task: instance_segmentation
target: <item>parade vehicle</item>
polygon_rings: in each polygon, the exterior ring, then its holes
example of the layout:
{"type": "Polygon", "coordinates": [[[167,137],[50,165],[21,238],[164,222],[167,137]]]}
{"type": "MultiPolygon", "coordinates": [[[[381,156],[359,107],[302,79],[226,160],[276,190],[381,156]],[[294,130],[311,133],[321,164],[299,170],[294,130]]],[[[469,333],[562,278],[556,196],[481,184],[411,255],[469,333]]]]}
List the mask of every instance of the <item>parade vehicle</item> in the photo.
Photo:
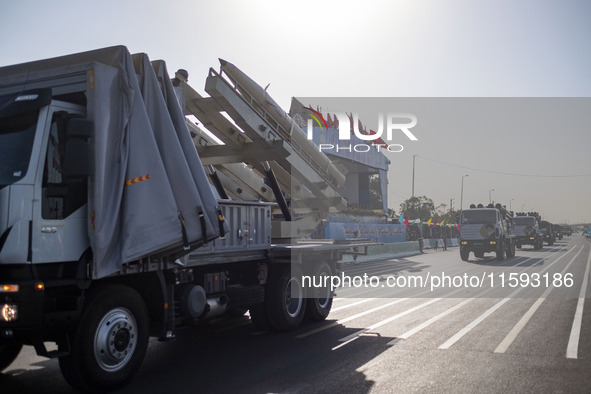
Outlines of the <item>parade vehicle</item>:
{"type": "Polygon", "coordinates": [[[541,232],[543,236],[544,242],[546,242],[548,246],[552,246],[555,242],[556,240],[556,236],[554,232],[554,225],[547,221],[543,220],[540,222],[541,232]]]}
{"type": "Polygon", "coordinates": [[[71,385],[85,392],[108,390],[124,385],[139,370],[151,336],[163,341],[174,339],[176,329],[232,312],[249,312],[255,326],[283,331],[297,328],[305,317],[315,322],[326,318],[331,309],[333,292],[330,288],[304,289],[301,275],[329,276],[335,273],[343,253],[364,253],[364,242],[325,240],[299,241],[313,231],[324,213],[347,206],[337,190],[344,183],[344,175],[315,147],[264,91],[231,63],[221,62],[225,77],[211,69],[206,84],[207,97],[202,97],[187,84],[187,73],[181,70],[171,79],[163,61],[151,62],[146,54],[131,55],[125,47],[120,46],[0,68],[0,371],[11,365],[24,345],[33,345],[38,355],[59,359],[60,370],[71,385]],[[217,139],[196,126],[195,120],[207,125],[217,139]],[[46,342],[56,342],[57,350],[48,350],[46,342]]]}
{"type": "Polygon", "coordinates": [[[513,221],[513,231],[515,238],[516,247],[520,248],[524,245],[533,245],[534,249],[539,251],[543,246],[543,239],[539,227],[540,215],[536,212],[520,212],[515,214],[513,221]]]}
{"type": "Polygon", "coordinates": [[[564,230],[562,226],[555,224],[554,223],[553,227],[555,239],[562,240],[564,236],[564,230]]]}
{"type": "Polygon", "coordinates": [[[484,253],[493,252],[496,254],[496,259],[500,261],[507,257],[513,257],[515,254],[515,236],[512,231],[513,223],[512,213],[508,211],[500,204],[495,205],[491,204],[485,207],[481,204],[471,204],[469,209],[462,211],[460,215],[460,232],[459,236],[460,248],[460,255],[462,260],[468,261],[470,252],[474,253],[475,257],[480,258],[484,257],[484,253]]]}

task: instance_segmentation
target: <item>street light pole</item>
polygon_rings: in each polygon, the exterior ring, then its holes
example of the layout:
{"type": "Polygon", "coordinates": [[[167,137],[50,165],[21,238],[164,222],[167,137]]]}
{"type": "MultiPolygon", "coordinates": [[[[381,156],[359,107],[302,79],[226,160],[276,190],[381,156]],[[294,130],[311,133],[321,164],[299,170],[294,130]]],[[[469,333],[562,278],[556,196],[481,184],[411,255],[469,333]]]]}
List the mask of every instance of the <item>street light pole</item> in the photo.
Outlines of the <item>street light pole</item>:
{"type": "Polygon", "coordinates": [[[489,192],[489,204],[492,204],[492,193],[494,190],[495,189],[490,189],[489,192]]]}
{"type": "Polygon", "coordinates": [[[414,197],[415,181],[415,159],[417,155],[413,155],[413,165],[412,182],[412,197],[414,197]]]}
{"type": "Polygon", "coordinates": [[[461,177],[461,198],[460,211],[462,211],[463,207],[463,191],[464,177],[468,177],[470,175],[466,174],[461,177]]]}

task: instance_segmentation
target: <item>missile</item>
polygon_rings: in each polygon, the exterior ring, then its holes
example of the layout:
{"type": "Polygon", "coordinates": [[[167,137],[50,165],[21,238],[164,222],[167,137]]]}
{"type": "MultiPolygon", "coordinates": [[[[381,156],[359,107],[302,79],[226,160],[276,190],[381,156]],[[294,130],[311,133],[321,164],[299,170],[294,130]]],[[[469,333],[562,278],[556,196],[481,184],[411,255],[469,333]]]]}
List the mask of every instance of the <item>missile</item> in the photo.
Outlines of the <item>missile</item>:
{"type": "Polygon", "coordinates": [[[319,168],[322,168],[334,182],[335,188],[341,186],[345,183],[345,176],[332,162],[311,140],[308,140],[307,135],[265,90],[241,70],[233,64],[223,59],[219,59],[222,70],[243,97],[250,96],[264,108],[279,124],[288,134],[287,139],[290,143],[295,143],[301,147],[311,158],[319,168]]]}

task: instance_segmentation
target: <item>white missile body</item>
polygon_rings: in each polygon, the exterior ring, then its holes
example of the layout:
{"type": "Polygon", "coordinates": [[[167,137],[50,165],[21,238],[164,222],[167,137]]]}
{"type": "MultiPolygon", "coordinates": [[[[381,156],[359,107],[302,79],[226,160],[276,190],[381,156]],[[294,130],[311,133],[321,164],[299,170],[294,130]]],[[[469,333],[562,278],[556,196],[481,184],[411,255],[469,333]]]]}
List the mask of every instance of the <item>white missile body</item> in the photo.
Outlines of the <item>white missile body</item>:
{"type": "Polygon", "coordinates": [[[222,70],[235,86],[239,93],[244,97],[250,96],[257,102],[262,105],[267,112],[283,129],[285,134],[284,138],[293,145],[297,145],[314,162],[312,167],[317,167],[327,174],[334,184],[332,186],[336,188],[342,186],[345,182],[345,176],[333,163],[311,140],[308,140],[307,135],[264,89],[233,64],[222,59],[219,59],[222,70]]]}

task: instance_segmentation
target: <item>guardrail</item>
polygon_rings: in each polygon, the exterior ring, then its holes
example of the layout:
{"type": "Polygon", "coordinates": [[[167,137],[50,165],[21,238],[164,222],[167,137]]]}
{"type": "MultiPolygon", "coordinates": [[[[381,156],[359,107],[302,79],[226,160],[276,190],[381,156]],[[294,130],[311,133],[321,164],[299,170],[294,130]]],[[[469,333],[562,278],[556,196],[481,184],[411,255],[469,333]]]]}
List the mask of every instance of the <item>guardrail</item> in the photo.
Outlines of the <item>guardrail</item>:
{"type": "Polygon", "coordinates": [[[342,263],[355,263],[355,264],[393,258],[407,257],[420,254],[420,251],[418,241],[410,241],[408,242],[389,243],[385,244],[372,246],[368,246],[367,255],[359,256],[361,255],[355,256],[347,255],[343,256],[342,263]]]}

